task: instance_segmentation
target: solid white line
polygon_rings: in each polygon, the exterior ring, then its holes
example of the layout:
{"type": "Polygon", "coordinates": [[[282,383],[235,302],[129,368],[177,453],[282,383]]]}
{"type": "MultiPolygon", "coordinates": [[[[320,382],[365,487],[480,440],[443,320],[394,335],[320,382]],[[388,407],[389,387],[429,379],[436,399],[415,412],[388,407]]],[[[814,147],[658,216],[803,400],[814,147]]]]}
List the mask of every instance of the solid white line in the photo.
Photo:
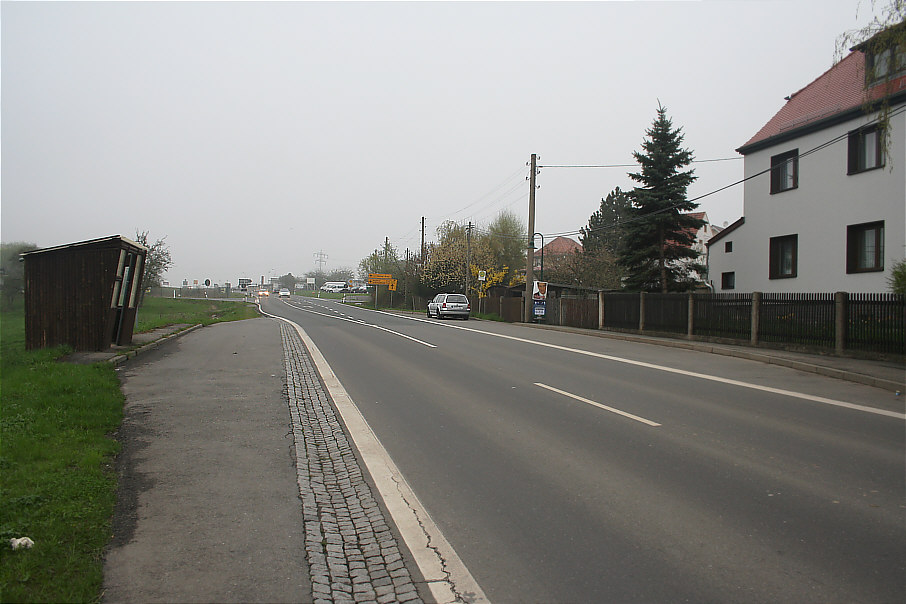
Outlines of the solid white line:
{"type": "Polygon", "coordinates": [[[398,529],[427,583],[435,600],[442,604],[466,601],[478,603],[489,601],[469,571],[428,513],[339,380],[315,344],[300,325],[290,320],[261,312],[266,315],[282,320],[293,326],[304,342],[320,375],[382,498],[398,529]]]}
{"type": "Polygon", "coordinates": [[[403,317],[412,320],[441,325],[453,329],[457,329],[549,348],[602,359],[705,380],[786,396],[863,412],[899,419],[906,420],[906,414],[813,395],[726,378],[718,376],[683,370],[665,366],[573,348],[518,337],[479,330],[456,325],[444,324],[413,317],[403,317]]]}
{"type": "Polygon", "coordinates": [[[662,426],[660,424],[649,420],[612,407],[607,406],[592,400],[556,388],[542,383],[535,383],[535,385],[574,399],[590,405],[634,420],[654,427],[662,426]]]}
{"type": "Polygon", "coordinates": [[[402,333],[394,331],[384,327],[368,323],[364,321],[346,316],[333,316],[298,306],[285,301],[283,303],[301,311],[316,315],[333,319],[337,319],[384,331],[420,344],[430,348],[436,348],[437,346],[402,333]]]}

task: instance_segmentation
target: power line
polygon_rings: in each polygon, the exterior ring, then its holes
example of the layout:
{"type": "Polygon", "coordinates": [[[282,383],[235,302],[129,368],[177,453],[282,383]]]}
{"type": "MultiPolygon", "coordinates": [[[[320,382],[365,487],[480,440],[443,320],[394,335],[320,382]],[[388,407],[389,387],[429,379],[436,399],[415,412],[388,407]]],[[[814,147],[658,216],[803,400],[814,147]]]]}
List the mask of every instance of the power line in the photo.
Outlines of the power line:
{"type": "MultiPolygon", "coordinates": [[[[639,216],[594,229],[585,229],[583,226],[580,230],[558,233],[542,234],[546,237],[567,236],[579,235],[583,232],[592,233],[618,228],[626,224],[638,221],[669,211],[687,203],[695,202],[763,175],[772,171],[774,167],[772,166],[755,174],[691,199],[680,202],[645,215],[639,216]]],[[[821,150],[848,138],[850,132],[846,132],[815,147],[797,155],[797,159],[806,157],[821,150]]],[[[890,113],[889,118],[904,112],[906,107],[890,113]]],[[[870,125],[879,121],[879,117],[870,121],[865,125],[870,125]]]]}
{"type": "MultiPolygon", "coordinates": [[[[638,163],[634,163],[632,164],[614,164],[592,165],[584,165],[580,164],[570,165],[539,165],[538,168],[633,168],[638,167],[638,163]]],[[[719,158],[699,160],[694,160],[689,163],[706,163],[730,161],[735,161],[743,159],[742,157],[731,157],[727,158],[719,158]]]]}

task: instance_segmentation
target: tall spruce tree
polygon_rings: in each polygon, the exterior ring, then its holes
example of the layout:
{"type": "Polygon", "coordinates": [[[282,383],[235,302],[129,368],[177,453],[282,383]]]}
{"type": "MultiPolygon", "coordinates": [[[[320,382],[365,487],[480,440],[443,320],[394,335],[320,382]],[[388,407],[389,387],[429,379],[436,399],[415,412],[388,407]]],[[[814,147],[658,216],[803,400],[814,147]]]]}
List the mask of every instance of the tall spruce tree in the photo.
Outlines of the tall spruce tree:
{"type": "Polygon", "coordinates": [[[699,229],[705,222],[688,214],[699,206],[687,200],[687,187],[696,179],[692,170],[682,171],[693,159],[692,152],[682,148],[683,136],[681,127],[674,129],[664,107],[659,104],[656,119],[646,132],[647,138],[642,144],[642,151],[632,153],[642,169],[628,176],[641,185],[631,191],[632,205],[629,211],[629,219],[624,223],[623,244],[619,252],[619,261],[625,272],[624,287],[632,290],[669,292],[689,290],[695,285],[696,273],[705,269],[698,261],[698,254],[691,246],[699,229]]]}

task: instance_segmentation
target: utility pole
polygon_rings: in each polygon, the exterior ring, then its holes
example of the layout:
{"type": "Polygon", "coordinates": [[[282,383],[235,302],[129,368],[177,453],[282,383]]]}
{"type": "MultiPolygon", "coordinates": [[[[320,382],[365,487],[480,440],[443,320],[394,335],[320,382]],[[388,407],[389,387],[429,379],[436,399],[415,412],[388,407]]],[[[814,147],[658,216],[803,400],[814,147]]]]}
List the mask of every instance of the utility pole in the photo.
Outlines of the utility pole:
{"type": "Polygon", "coordinates": [[[467,298],[469,294],[471,266],[470,268],[470,256],[471,236],[472,224],[470,220],[467,229],[467,251],[466,274],[466,289],[465,293],[467,298]]]}
{"type": "Polygon", "coordinates": [[[319,272],[323,272],[323,266],[327,259],[328,255],[322,251],[313,254],[314,260],[315,258],[315,263],[319,265],[319,272]]]}
{"type": "Polygon", "coordinates": [[[533,285],[534,279],[533,275],[535,218],[535,201],[537,154],[531,154],[530,171],[529,179],[530,183],[528,224],[527,247],[526,270],[526,285],[524,302],[525,304],[525,322],[530,323],[533,318],[533,285]]]}
{"type": "Polygon", "coordinates": [[[421,246],[420,259],[419,263],[424,267],[425,257],[425,217],[421,217],[421,246]]]}

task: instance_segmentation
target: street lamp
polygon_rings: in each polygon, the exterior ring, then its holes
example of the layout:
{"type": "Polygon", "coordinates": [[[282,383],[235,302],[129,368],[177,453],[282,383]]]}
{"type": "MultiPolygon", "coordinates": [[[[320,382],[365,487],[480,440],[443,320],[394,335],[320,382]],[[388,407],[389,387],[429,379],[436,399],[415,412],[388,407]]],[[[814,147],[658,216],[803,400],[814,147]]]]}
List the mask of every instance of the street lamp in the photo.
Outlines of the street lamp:
{"type": "Polygon", "coordinates": [[[543,281],[543,269],[544,247],[544,238],[542,234],[537,232],[533,234],[532,247],[534,250],[534,236],[538,235],[541,239],[542,245],[541,249],[541,253],[540,272],[539,281],[543,281]]]}

